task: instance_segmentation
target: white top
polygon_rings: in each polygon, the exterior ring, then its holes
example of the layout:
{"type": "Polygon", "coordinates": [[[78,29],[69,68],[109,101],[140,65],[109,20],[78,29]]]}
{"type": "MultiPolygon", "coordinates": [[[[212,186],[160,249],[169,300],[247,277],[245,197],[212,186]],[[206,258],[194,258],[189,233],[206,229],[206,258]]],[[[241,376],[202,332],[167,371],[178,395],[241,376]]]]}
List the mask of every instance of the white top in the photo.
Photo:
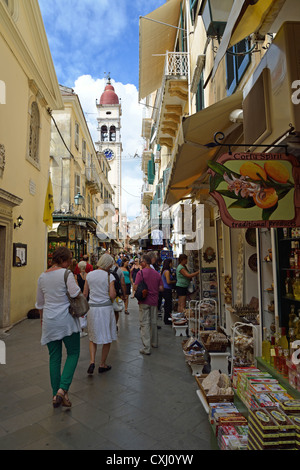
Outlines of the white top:
{"type": "MultiPolygon", "coordinates": [[[[97,304],[109,301],[109,293],[108,276],[108,272],[98,269],[88,273],[86,277],[86,281],[88,282],[89,290],[89,304],[97,304]]],[[[116,279],[112,274],[109,274],[110,279],[110,283],[116,279]]]]}
{"type": "MultiPolygon", "coordinates": [[[[38,280],[37,297],[35,307],[43,310],[42,334],[41,343],[43,345],[55,340],[59,340],[76,332],[81,332],[79,319],[74,319],[69,312],[69,301],[66,292],[66,288],[64,280],[65,269],[61,268],[56,270],[42,273],[38,280]]],[[[72,298],[76,297],[81,291],[75,280],[74,275],[70,273],[67,280],[68,292],[72,298]]]]}

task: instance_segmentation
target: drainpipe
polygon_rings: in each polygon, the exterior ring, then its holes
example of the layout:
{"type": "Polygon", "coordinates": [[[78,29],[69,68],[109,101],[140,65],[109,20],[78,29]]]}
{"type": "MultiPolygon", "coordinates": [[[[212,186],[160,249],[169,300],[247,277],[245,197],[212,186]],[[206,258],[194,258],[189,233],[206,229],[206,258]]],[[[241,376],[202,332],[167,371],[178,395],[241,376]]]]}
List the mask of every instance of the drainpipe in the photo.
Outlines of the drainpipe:
{"type": "Polygon", "coordinates": [[[190,78],[191,74],[190,67],[191,60],[190,55],[190,31],[189,12],[189,0],[186,0],[186,25],[187,43],[188,63],[188,93],[189,111],[189,115],[191,115],[191,93],[190,86],[191,82],[190,78]]]}

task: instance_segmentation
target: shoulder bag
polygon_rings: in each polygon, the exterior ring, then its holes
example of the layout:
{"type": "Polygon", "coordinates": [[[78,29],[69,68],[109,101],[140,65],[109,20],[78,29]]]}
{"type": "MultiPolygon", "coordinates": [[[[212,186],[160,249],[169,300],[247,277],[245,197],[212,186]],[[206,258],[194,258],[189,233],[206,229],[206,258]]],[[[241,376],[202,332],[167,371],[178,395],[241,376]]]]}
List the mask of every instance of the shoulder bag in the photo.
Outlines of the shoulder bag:
{"type": "Polygon", "coordinates": [[[89,309],[89,305],[87,300],[81,291],[76,298],[72,298],[70,295],[68,291],[67,282],[68,275],[72,272],[71,271],[66,269],[64,276],[65,286],[66,284],[67,293],[66,291],[70,304],[69,309],[69,313],[75,318],[79,318],[87,313],[89,309]]]}
{"type": "Polygon", "coordinates": [[[134,296],[138,301],[144,301],[148,294],[148,287],[145,281],[144,281],[142,269],[141,271],[142,281],[139,283],[135,293],[134,296]]]}

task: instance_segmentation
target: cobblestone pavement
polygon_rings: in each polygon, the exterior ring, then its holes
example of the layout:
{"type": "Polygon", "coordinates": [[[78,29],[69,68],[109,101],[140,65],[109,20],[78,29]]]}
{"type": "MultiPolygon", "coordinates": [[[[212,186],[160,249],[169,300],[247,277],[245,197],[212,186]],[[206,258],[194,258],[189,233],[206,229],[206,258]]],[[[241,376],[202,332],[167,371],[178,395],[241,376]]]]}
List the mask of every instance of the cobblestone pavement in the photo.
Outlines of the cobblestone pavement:
{"type": "Polygon", "coordinates": [[[53,409],[49,377],[47,348],[40,345],[40,321],[27,319],[0,336],[6,347],[6,364],[0,364],[0,450],[149,450],[211,450],[211,428],[206,414],[196,393],[197,385],[189,366],[185,363],[181,343],[184,338],[175,336],[172,327],[159,321],[159,347],[149,356],[140,355],[141,344],[138,321],[138,307],[135,299],[130,299],[130,315],[120,315],[118,338],[111,348],[108,362],[113,368],[105,374],[98,374],[96,367],[93,377],[86,375],[89,362],[88,337],[81,338],[81,355],[69,393],[72,404],[72,409],[61,408],[53,409]]]}

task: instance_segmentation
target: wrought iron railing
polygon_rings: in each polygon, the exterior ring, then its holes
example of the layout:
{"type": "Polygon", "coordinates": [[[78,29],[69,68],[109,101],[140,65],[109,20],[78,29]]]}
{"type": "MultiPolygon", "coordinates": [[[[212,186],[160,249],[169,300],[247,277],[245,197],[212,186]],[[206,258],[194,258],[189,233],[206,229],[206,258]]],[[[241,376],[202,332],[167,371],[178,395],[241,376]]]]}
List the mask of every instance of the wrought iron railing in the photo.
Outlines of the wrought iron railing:
{"type": "Polygon", "coordinates": [[[166,52],[165,69],[165,76],[173,76],[188,77],[189,58],[189,54],[186,52],[166,52]]]}

